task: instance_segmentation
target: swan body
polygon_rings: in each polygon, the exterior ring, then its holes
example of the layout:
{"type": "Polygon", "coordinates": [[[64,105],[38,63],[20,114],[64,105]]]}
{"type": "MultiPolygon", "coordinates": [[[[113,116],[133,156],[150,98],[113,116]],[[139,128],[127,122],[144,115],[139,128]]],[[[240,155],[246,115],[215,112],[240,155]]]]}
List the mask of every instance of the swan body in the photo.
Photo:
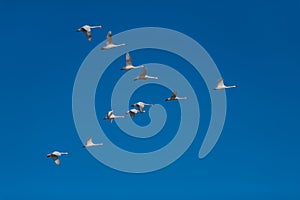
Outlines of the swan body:
{"type": "MultiPolygon", "coordinates": [[[[131,109],[127,111],[126,110],[126,114],[130,114],[131,118],[135,118],[135,115],[140,112],[142,112],[134,108],[132,109],[131,109]]],[[[142,113],[145,112],[143,109],[142,113]]]]}
{"type": "Polygon", "coordinates": [[[97,146],[103,146],[103,143],[99,143],[97,144],[93,143],[92,138],[93,137],[89,137],[86,142],[86,144],[82,147],[87,148],[97,146]]]}
{"type": "Polygon", "coordinates": [[[156,79],[157,81],[158,77],[151,76],[147,75],[147,70],[144,68],[143,68],[139,76],[133,79],[136,80],[134,81],[139,80],[154,79],[156,79]]]}
{"type": "Polygon", "coordinates": [[[85,25],[75,31],[80,32],[86,33],[85,34],[86,36],[89,41],[90,41],[92,40],[91,29],[98,28],[103,28],[103,26],[99,25],[100,26],[95,26],[85,25]]]}
{"type": "Polygon", "coordinates": [[[132,60],[129,53],[126,53],[126,66],[121,68],[120,70],[130,70],[134,69],[143,68],[144,66],[143,65],[139,66],[133,66],[132,61],[132,60]]]}
{"type": "Polygon", "coordinates": [[[216,90],[221,90],[226,89],[233,88],[237,87],[235,85],[231,86],[228,86],[224,85],[224,79],[222,78],[220,78],[217,83],[217,87],[213,89],[216,90]]]}
{"type": "Polygon", "coordinates": [[[143,110],[145,106],[152,106],[155,104],[150,104],[142,102],[138,102],[133,104],[132,103],[131,107],[138,107],[140,112],[146,112],[143,110]]]}
{"type": "Polygon", "coordinates": [[[127,44],[113,44],[112,41],[112,33],[113,32],[109,31],[106,38],[106,45],[100,48],[103,50],[106,50],[122,46],[124,46],[127,44]]]}
{"type": "Polygon", "coordinates": [[[165,101],[180,100],[185,100],[188,98],[186,97],[179,97],[177,96],[177,92],[174,91],[171,96],[172,97],[167,97],[169,98],[165,99],[165,101]]]}
{"type": "Polygon", "coordinates": [[[109,111],[105,117],[102,119],[106,120],[110,120],[111,124],[113,120],[113,119],[120,118],[125,118],[125,116],[118,116],[114,115],[112,110],[110,111],[109,111]]]}
{"type": "Polygon", "coordinates": [[[70,154],[67,152],[63,152],[55,151],[46,155],[48,156],[46,157],[51,157],[56,164],[58,165],[62,164],[61,163],[59,159],[59,156],[70,154]]]}

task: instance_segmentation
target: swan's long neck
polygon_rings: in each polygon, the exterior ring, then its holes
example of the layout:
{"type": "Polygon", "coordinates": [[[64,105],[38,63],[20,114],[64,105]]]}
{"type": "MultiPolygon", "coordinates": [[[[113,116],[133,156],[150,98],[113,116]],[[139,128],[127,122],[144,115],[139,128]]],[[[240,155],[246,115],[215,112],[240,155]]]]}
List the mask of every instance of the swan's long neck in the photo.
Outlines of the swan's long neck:
{"type": "Polygon", "coordinates": [[[234,85],[232,86],[228,86],[225,88],[235,88],[237,86],[234,85]]]}
{"type": "Polygon", "coordinates": [[[134,69],[143,68],[145,67],[142,65],[139,66],[133,66],[134,69]]]}
{"type": "Polygon", "coordinates": [[[102,26],[92,26],[89,28],[102,28],[102,26]]]}
{"type": "Polygon", "coordinates": [[[158,79],[158,77],[150,76],[147,75],[144,77],[154,79],[158,79]]]}
{"type": "Polygon", "coordinates": [[[114,116],[114,118],[125,118],[125,116],[114,116]]]}
{"type": "Polygon", "coordinates": [[[61,152],[62,155],[66,155],[70,153],[67,152],[61,152]]]}
{"type": "Polygon", "coordinates": [[[116,44],[113,46],[117,47],[121,46],[125,46],[127,44],[116,44]]]}
{"type": "Polygon", "coordinates": [[[188,98],[186,97],[177,97],[178,100],[186,100],[188,98]]]}

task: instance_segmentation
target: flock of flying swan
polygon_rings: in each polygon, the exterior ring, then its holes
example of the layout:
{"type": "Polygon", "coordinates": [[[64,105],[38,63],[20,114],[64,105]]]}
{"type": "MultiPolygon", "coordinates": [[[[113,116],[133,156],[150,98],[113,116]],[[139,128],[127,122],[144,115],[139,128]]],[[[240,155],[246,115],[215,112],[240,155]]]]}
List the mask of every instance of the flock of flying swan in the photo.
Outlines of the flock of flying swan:
{"type": "MultiPolygon", "coordinates": [[[[158,77],[156,76],[152,76],[147,74],[146,68],[142,65],[138,66],[133,66],[131,57],[128,51],[126,54],[126,65],[119,70],[130,70],[142,68],[141,72],[138,76],[133,79],[134,81],[139,80],[156,79],[157,81],[158,77]]],[[[129,114],[132,119],[137,115],[135,114],[147,112],[144,110],[145,106],[152,106],[155,104],[146,103],[142,102],[138,102],[131,105],[131,107],[137,107],[128,110],[124,114],[129,114]]],[[[126,45],[125,43],[119,44],[114,44],[112,41],[112,33],[113,32],[109,31],[106,37],[106,41],[105,45],[101,47],[101,50],[107,50],[126,45]]],[[[92,29],[100,28],[100,29],[104,27],[100,25],[96,26],[85,25],[76,30],[78,32],[82,32],[87,36],[88,41],[92,41],[92,33],[91,35],[92,29]]],[[[59,159],[60,156],[70,154],[67,152],[54,151],[46,155],[47,157],[51,157],[55,164],[60,165],[61,163],[59,159]]],[[[109,110],[103,120],[108,120],[112,123],[114,119],[121,118],[125,118],[125,116],[119,115],[114,115],[113,110],[109,110]]],[[[224,85],[224,79],[220,78],[217,82],[217,86],[212,90],[221,90],[233,88],[237,86],[228,86],[224,85]]],[[[103,146],[103,143],[94,143],[91,136],[86,140],[86,144],[82,148],[87,148],[99,146],[103,146]]],[[[166,101],[181,100],[187,100],[187,97],[178,97],[176,91],[173,91],[172,95],[164,100],[166,101]]]]}

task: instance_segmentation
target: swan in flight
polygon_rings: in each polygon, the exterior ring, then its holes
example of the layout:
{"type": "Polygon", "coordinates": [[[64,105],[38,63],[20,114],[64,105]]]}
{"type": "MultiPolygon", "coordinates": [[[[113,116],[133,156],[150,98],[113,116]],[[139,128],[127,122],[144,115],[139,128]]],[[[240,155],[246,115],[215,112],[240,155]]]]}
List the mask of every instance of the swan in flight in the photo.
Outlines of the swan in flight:
{"type": "Polygon", "coordinates": [[[86,144],[82,147],[87,148],[97,146],[103,146],[103,143],[99,143],[97,144],[93,143],[92,138],[93,137],[89,137],[86,142],[86,144]]]}
{"type": "Polygon", "coordinates": [[[174,91],[171,96],[172,97],[170,97],[166,99],[165,100],[165,101],[178,100],[185,100],[188,98],[186,97],[179,97],[177,96],[177,92],[174,91]]]}
{"type": "Polygon", "coordinates": [[[106,50],[121,46],[125,46],[127,44],[113,44],[112,41],[112,33],[113,32],[109,31],[106,38],[106,45],[100,48],[103,50],[106,50]]]}
{"type": "Polygon", "coordinates": [[[231,86],[228,86],[224,85],[224,79],[222,78],[220,78],[217,83],[217,87],[213,89],[216,90],[221,90],[231,88],[235,88],[236,86],[235,85],[231,86]]]}
{"type": "Polygon", "coordinates": [[[75,31],[80,32],[84,32],[88,40],[90,41],[92,40],[91,29],[96,28],[103,28],[103,26],[99,25],[100,26],[95,26],[85,25],[75,31]]]}
{"type": "Polygon", "coordinates": [[[126,66],[121,68],[120,70],[130,70],[139,68],[143,68],[144,66],[143,65],[139,66],[133,66],[132,64],[132,60],[129,53],[126,53],[126,66]]]}
{"type": "Polygon", "coordinates": [[[113,114],[113,110],[112,110],[108,112],[107,115],[102,119],[106,120],[110,120],[111,124],[112,123],[113,119],[120,118],[125,118],[125,116],[117,116],[113,114]]]}
{"type": "Polygon", "coordinates": [[[133,79],[136,81],[137,80],[145,80],[149,78],[152,79],[156,79],[157,81],[158,77],[151,76],[147,75],[147,70],[144,68],[143,68],[139,76],[133,79]]]}
{"type": "Polygon", "coordinates": [[[133,104],[132,103],[131,107],[138,107],[140,112],[141,112],[145,111],[143,110],[145,106],[152,106],[155,104],[150,104],[142,102],[138,102],[133,104]]]}
{"type": "Polygon", "coordinates": [[[132,109],[131,109],[127,111],[126,110],[126,114],[130,114],[131,118],[133,119],[138,112],[142,112],[142,113],[146,111],[142,110],[144,111],[140,111],[138,110],[134,108],[132,109]]]}
{"type": "Polygon", "coordinates": [[[59,158],[58,157],[62,155],[66,155],[70,153],[66,152],[63,152],[55,151],[46,155],[48,156],[46,157],[51,157],[56,164],[59,165],[61,164],[59,158]]]}

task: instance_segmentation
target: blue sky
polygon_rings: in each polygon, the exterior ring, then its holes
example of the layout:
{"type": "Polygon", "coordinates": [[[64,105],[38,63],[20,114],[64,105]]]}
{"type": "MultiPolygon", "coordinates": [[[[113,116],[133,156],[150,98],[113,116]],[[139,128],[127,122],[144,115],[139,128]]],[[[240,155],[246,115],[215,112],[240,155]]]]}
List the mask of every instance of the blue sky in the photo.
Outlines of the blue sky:
{"type": "MultiPolygon", "coordinates": [[[[49,2],[33,1],[1,1],[0,11],[2,34],[0,39],[1,49],[1,122],[2,134],[0,174],[1,180],[0,199],[4,200],[25,198],[36,199],[77,199],[87,197],[109,199],[151,199],[155,198],[176,199],[299,199],[300,162],[299,157],[299,96],[297,87],[300,62],[299,57],[300,32],[299,25],[299,1],[184,1],[120,1],[115,1],[49,2]],[[227,91],[227,118],[221,137],[214,149],[205,159],[199,160],[197,155],[209,119],[208,94],[201,80],[198,87],[203,89],[198,93],[203,103],[204,121],[194,142],[188,150],[179,160],[162,170],[145,174],[128,174],[114,170],[103,165],[82,148],[82,144],[74,125],[72,113],[72,89],[77,72],[81,64],[90,51],[104,39],[108,30],[118,33],[129,29],[149,26],[163,27],[180,31],[198,41],[207,51],[213,59],[228,84],[238,84],[238,89],[227,91]],[[106,28],[102,30],[96,30],[92,42],[88,42],[84,36],[74,30],[85,24],[102,24],[106,28]],[[62,166],[56,166],[44,155],[56,149],[63,151],[70,151],[70,155],[61,158],[62,166]]],[[[142,52],[137,51],[132,54],[135,64],[152,61],[152,57],[161,55],[155,62],[174,63],[173,57],[164,53],[146,51],[147,58],[142,58],[142,52]]],[[[117,62],[124,62],[122,56],[117,62]]],[[[114,75],[109,70],[107,75],[114,75]]]]}

